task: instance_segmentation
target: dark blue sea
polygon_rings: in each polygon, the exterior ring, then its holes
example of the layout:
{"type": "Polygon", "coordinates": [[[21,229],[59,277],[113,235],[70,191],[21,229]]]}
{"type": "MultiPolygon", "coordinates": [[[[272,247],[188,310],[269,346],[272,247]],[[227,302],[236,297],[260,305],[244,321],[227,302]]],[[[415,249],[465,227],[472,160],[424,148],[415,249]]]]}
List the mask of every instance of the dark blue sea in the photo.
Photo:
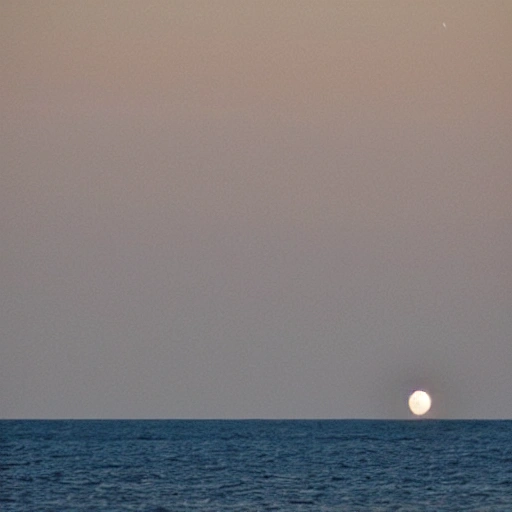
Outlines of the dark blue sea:
{"type": "Polygon", "coordinates": [[[0,421],[0,511],[198,511],[512,511],[512,421],[360,421],[356,420],[308,421],[166,421],[24,421],[0,421]]]}

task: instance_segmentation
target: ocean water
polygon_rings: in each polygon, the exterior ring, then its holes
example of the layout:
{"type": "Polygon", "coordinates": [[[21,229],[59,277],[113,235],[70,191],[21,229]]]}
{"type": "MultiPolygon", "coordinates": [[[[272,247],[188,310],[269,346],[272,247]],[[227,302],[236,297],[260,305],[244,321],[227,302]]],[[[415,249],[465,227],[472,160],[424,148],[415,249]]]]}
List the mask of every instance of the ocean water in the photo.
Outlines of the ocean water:
{"type": "Polygon", "coordinates": [[[512,421],[360,421],[354,420],[308,421],[21,421],[0,421],[0,510],[5,511],[198,511],[512,511],[512,421]]]}

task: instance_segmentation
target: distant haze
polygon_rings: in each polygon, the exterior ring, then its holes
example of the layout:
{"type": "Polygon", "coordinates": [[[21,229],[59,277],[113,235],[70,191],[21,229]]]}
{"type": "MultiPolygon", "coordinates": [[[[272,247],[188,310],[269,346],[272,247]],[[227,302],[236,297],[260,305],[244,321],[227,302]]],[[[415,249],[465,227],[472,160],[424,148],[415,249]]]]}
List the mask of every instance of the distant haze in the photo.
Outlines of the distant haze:
{"type": "Polygon", "coordinates": [[[0,418],[409,418],[407,395],[418,387],[432,395],[431,418],[512,418],[512,1],[278,1],[43,1],[3,0],[0,5],[0,97],[2,128],[0,135],[0,418]]]}

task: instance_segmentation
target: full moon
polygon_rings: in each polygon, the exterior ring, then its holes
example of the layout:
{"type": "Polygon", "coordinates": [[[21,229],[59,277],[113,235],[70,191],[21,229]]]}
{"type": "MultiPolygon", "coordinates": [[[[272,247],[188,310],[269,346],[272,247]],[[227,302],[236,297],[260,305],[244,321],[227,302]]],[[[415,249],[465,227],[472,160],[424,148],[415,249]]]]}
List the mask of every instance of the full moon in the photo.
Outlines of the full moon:
{"type": "Polygon", "coordinates": [[[418,416],[423,415],[428,412],[431,406],[431,399],[427,392],[421,390],[417,390],[412,393],[409,398],[408,404],[410,409],[412,413],[418,416]]]}

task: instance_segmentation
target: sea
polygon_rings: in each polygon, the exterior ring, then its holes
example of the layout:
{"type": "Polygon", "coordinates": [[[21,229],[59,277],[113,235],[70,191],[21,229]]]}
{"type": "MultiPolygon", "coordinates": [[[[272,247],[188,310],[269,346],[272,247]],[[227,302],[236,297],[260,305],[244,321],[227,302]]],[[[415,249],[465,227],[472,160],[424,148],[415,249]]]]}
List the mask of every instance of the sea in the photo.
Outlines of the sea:
{"type": "Polygon", "coordinates": [[[512,511],[512,421],[413,420],[409,421],[364,420],[133,420],[2,420],[0,424],[0,510],[4,512],[73,511],[140,511],[157,512],[180,511],[373,511],[512,511]]]}

